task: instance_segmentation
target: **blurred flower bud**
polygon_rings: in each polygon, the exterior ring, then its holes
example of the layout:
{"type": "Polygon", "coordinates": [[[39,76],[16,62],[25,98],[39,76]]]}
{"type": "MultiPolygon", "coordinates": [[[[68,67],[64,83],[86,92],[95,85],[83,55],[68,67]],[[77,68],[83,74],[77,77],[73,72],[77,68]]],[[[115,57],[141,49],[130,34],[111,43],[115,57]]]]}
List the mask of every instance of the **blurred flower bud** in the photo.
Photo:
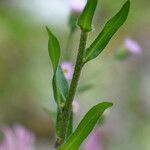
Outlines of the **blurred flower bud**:
{"type": "Polygon", "coordinates": [[[115,55],[117,59],[122,60],[126,59],[130,54],[140,54],[142,51],[142,49],[140,45],[134,40],[130,38],[126,38],[122,46],[117,50],[115,55]]]}
{"type": "Polygon", "coordinates": [[[141,53],[142,49],[140,45],[134,40],[130,38],[126,38],[124,44],[124,46],[130,53],[137,54],[141,53]]]}
{"type": "Polygon", "coordinates": [[[65,63],[64,61],[61,65],[61,67],[67,80],[71,80],[73,75],[73,69],[74,71],[73,66],[74,65],[70,62],[65,61],[65,63]]]}
{"type": "Polygon", "coordinates": [[[86,4],[86,1],[88,0],[69,0],[71,10],[76,13],[81,13],[84,8],[86,4]]]}
{"type": "Polygon", "coordinates": [[[78,113],[78,112],[80,108],[80,106],[77,100],[75,100],[77,99],[73,100],[72,107],[73,107],[73,111],[75,114],[78,113]]]}
{"type": "Polygon", "coordinates": [[[118,60],[122,60],[126,59],[129,55],[130,54],[126,48],[122,47],[118,49],[117,48],[115,55],[118,60]]]}
{"type": "Polygon", "coordinates": [[[74,31],[75,30],[77,26],[76,25],[77,20],[80,14],[84,8],[86,4],[86,1],[88,0],[69,0],[70,8],[71,8],[71,12],[69,20],[69,26],[71,29],[71,31],[74,31]]]}

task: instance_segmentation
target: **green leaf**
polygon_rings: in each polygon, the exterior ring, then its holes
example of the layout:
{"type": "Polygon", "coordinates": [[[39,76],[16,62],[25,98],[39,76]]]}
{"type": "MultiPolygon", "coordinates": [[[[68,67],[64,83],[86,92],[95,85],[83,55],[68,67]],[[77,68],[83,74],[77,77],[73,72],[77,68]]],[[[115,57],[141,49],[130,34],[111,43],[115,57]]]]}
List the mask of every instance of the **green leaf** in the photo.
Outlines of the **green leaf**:
{"type": "Polygon", "coordinates": [[[56,73],[56,76],[58,77],[56,77],[58,81],[58,85],[60,92],[62,95],[64,99],[66,99],[68,94],[68,83],[61,68],[59,65],[56,73]]]}
{"type": "Polygon", "coordinates": [[[66,99],[68,91],[68,84],[65,77],[64,76],[63,72],[60,66],[59,66],[56,71],[53,77],[53,86],[54,98],[57,104],[58,109],[57,110],[56,128],[56,133],[59,138],[61,136],[63,131],[61,130],[63,129],[62,126],[62,114],[61,110],[66,99]]]}
{"type": "Polygon", "coordinates": [[[54,73],[52,84],[53,84],[53,88],[54,98],[58,108],[57,109],[56,129],[57,136],[59,137],[61,135],[62,131],[62,114],[61,109],[62,111],[62,106],[64,103],[66,99],[68,92],[68,84],[63,72],[60,66],[59,67],[60,51],[60,47],[59,43],[57,39],[48,28],[47,26],[46,28],[49,36],[48,47],[49,55],[52,62],[54,73]]]}
{"type": "Polygon", "coordinates": [[[80,25],[80,27],[83,31],[88,32],[92,30],[92,22],[94,14],[97,4],[97,0],[88,0],[86,5],[83,11],[79,17],[78,21],[77,23],[79,27],[80,25]]]}
{"type": "Polygon", "coordinates": [[[59,107],[61,107],[61,104],[66,100],[68,92],[68,83],[60,66],[57,67],[59,68],[57,68],[53,78],[53,86],[54,96],[55,100],[59,107]]]}
{"type": "Polygon", "coordinates": [[[118,30],[123,24],[126,20],[129,12],[130,6],[130,0],[128,0],[123,6],[119,12],[107,22],[103,30],[102,31],[91,45],[86,51],[85,55],[84,60],[85,63],[90,60],[93,59],[99,55],[107,45],[112,37],[118,30]]]}
{"type": "Polygon", "coordinates": [[[63,145],[57,150],[78,150],[80,146],[85,139],[90,133],[96,124],[99,119],[102,115],[104,111],[108,108],[112,106],[112,103],[106,102],[102,102],[104,103],[101,103],[95,106],[90,110],[89,111],[82,120],[75,131],[69,138],[64,145],[63,145]]]}
{"type": "Polygon", "coordinates": [[[60,66],[59,65],[54,75],[53,80],[53,87],[54,97],[58,107],[57,112],[56,128],[56,132],[58,137],[61,135],[62,131],[62,113],[61,111],[62,105],[65,101],[68,93],[68,84],[65,77],[63,72],[60,66]]]}
{"type": "Polygon", "coordinates": [[[49,55],[52,62],[53,67],[54,71],[57,69],[59,63],[60,55],[60,47],[59,43],[57,39],[52,33],[49,29],[50,28],[46,27],[49,37],[48,46],[49,55]]]}
{"type": "Polygon", "coordinates": [[[66,97],[68,93],[68,84],[64,76],[64,74],[60,66],[59,67],[60,51],[60,47],[59,43],[57,39],[48,28],[47,26],[46,28],[49,36],[48,47],[49,55],[52,62],[53,68],[54,69],[53,84],[54,97],[58,105],[60,106],[63,101],[66,97]]]}

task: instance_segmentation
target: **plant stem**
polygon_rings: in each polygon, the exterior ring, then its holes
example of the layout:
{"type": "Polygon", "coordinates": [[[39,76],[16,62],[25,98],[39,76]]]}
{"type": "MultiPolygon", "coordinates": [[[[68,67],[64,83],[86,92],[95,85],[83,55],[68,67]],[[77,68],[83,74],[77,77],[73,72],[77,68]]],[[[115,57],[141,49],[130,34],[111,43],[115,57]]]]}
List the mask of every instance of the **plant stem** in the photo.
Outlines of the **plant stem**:
{"type": "Polygon", "coordinates": [[[83,65],[83,59],[86,45],[87,37],[87,33],[83,31],[82,30],[81,35],[79,47],[78,54],[75,67],[72,81],[71,82],[69,91],[65,106],[65,109],[69,109],[67,108],[72,105],[72,102],[74,98],[77,87],[77,86],[80,76],[83,65]]]}
{"type": "Polygon", "coordinates": [[[83,65],[83,59],[86,45],[87,37],[87,33],[83,31],[82,30],[81,34],[79,47],[78,52],[76,63],[73,76],[70,86],[69,91],[65,105],[63,111],[63,134],[61,138],[62,138],[62,142],[63,144],[66,138],[67,138],[66,135],[68,126],[68,122],[72,111],[72,104],[75,94],[77,87],[81,72],[83,65]]]}

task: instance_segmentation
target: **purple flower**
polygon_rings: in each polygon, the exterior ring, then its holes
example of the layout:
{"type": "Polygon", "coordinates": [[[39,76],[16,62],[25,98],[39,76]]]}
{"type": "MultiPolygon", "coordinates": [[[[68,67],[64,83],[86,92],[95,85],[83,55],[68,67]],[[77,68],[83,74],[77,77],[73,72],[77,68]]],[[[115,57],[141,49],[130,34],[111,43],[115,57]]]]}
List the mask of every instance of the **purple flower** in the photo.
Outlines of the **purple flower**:
{"type": "Polygon", "coordinates": [[[88,0],[69,0],[70,6],[72,10],[73,11],[78,13],[82,12],[82,11],[84,8],[86,4],[86,1],[88,0]]]}
{"type": "Polygon", "coordinates": [[[103,150],[102,144],[101,135],[99,128],[98,127],[95,129],[94,130],[88,138],[83,148],[83,150],[93,150],[91,149],[96,150],[103,150]]]}
{"type": "Polygon", "coordinates": [[[74,65],[70,62],[66,62],[66,61],[62,63],[61,66],[62,69],[67,80],[71,80],[73,75],[73,69],[74,71],[73,66],[74,65]]]}
{"type": "Polygon", "coordinates": [[[124,44],[125,48],[126,48],[132,53],[137,54],[141,53],[142,49],[141,47],[137,42],[130,38],[126,38],[124,42],[124,44]]]}
{"type": "Polygon", "coordinates": [[[77,100],[75,99],[74,99],[72,104],[73,110],[74,113],[77,114],[80,108],[80,106],[77,100]]]}
{"type": "Polygon", "coordinates": [[[13,131],[11,128],[7,127],[2,128],[2,131],[4,135],[4,138],[1,144],[0,145],[0,150],[35,150],[34,145],[35,138],[34,135],[25,128],[19,125],[15,126],[14,125],[13,131]]]}

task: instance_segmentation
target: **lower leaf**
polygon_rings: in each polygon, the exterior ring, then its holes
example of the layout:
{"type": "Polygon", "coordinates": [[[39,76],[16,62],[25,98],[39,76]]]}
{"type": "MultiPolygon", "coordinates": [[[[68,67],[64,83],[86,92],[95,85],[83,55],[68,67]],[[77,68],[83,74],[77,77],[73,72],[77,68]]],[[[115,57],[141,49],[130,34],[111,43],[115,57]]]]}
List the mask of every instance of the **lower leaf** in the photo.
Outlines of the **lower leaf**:
{"type": "Polygon", "coordinates": [[[113,104],[108,102],[104,102],[102,103],[101,103],[95,106],[91,109],[88,112],[84,117],[80,123],[77,128],[74,132],[66,142],[66,143],[59,148],[57,149],[60,150],[78,150],[83,141],[85,140],[92,130],[96,124],[99,119],[102,115],[105,110],[113,105],[113,104]]]}

